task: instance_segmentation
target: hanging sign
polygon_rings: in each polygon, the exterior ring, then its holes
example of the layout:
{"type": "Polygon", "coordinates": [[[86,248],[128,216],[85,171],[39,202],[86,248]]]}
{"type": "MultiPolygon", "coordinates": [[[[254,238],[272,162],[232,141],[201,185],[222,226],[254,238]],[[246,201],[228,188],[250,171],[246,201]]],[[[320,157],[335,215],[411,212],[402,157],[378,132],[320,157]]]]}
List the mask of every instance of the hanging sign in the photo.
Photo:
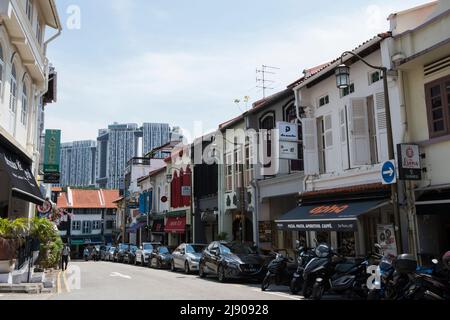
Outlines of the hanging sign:
{"type": "Polygon", "coordinates": [[[422,172],[420,154],[420,150],[418,145],[408,144],[398,144],[397,147],[398,154],[399,180],[407,180],[418,181],[422,180],[422,172]]]}

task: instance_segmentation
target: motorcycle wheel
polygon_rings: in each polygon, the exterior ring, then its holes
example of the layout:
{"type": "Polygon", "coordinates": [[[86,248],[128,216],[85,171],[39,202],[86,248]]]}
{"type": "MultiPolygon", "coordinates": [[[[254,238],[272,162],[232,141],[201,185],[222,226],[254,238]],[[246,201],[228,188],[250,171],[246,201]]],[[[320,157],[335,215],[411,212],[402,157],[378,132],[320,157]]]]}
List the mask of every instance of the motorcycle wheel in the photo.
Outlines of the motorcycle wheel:
{"type": "Polygon", "coordinates": [[[309,299],[311,297],[312,291],[312,284],[309,283],[309,281],[306,281],[303,283],[302,294],[305,299],[309,299]]]}
{"type": "Polygon", "coordinates": [[[290,283],[290,288],[291,294],[295,295],[299,293],[302,287],[302,284],[300,279],[293,278],[290,283]]]}
{"type": "Polygon", "coordinates": [[[261,286],[261,290],[264,291],[265,291],[269,288],[270,284],[270,276],[268,275],[266,275],[262,282],[261,286]]]}
{"type": "Polygon", "coordinates": [[[321,300],[324,292],[324,288],[323,286],[316,283],[313,286],[312,290],[312,294],[311,296],[313,300],[321,300]]]}

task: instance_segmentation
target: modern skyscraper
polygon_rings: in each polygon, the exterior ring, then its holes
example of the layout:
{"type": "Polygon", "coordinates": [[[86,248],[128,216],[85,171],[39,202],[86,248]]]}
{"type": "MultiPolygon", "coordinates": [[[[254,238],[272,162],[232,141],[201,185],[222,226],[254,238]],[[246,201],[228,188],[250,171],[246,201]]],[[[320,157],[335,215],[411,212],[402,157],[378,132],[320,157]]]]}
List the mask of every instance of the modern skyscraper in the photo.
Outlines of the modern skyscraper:
{"type": "Polygon", "coordinates": [[[65,187],[84,187],[95,186],[96,151],[96,141],[74,141],[76,142],[64,143],[61,146],[61,173],[60,186],[65,187]]]}
{"type": "Polygon", "coordinates": [[[100,129],[97,141],[97,155],[96,182],[98,187],[109,189],[121,189],[123,182],[123,175],[127,162],[134,157],[140,156],[138,148],[139,144],[139,140],[142,136],[142,130],[139,129],[137,124],[121,124],[115,123],[106,129],[100,129]]]}
{"type": "MultiPolygon", "coordinates": [[[[170,129],[169,124],[157,123],[143,123],[143,142],[142,146],[143,146],[142,154],[146,154],[154,149],[163,145],[170,141],[170,129]]],[[[156,157],[161,157],[157,153],[156,157]]]]}

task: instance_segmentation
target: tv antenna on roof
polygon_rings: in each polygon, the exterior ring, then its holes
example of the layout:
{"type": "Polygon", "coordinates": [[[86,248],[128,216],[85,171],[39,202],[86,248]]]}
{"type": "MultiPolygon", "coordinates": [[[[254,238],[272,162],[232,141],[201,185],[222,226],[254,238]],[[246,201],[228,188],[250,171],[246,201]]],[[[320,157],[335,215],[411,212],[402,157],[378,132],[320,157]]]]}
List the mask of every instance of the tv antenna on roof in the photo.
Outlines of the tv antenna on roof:
{"type": "Polygon", "coordinates": [[[268,79],[267,75],[275,75],[276,73],[269,70],[280,70],[280,68],[271,66],[264,65],[263,64],[261,69],[256,69],[256,71],[257,79],[256,77],[257,87],[262,89],[263,91],[263,99],[267,98],[266,97],[266,90],[273,90],[274,88],[269,86],[269,84],[271,84],[275,83],[275,81],[270,79],[268,79]],[[263,74],[261,78],[260,79],[259,74],[263,74]],[[258,84],[261,83],[261,85],[258,84]]]}

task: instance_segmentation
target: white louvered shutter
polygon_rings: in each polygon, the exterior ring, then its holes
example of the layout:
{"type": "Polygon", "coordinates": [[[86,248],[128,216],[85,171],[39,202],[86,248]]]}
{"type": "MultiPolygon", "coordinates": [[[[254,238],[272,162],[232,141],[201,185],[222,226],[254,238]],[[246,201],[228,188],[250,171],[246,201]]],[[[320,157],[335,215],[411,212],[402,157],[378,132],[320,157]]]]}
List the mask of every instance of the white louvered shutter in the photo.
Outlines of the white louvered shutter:
{"type": "Polygon", "coordinates": [[[334,143],[333,131],[332,118],[332,114],[324,116],[324,126],[325,144],[325,148],[326,160],[325,158],[326,164],[327,172],[331,172],[334,171],[336,162],[337,160],[336,158],[336,154],[333,149],[334,143]]]}
{"type": "Polygon", "coordinates": [[[375,116],[377,135],[378,161],[381,163],[385,161],[389,160],[387,132],[387,123],[386,108],[385,103],[384,92],[380,92],[375,95],[375,116]]]}
{"type": "Polygon", "coordinates": [[[370,156],[370,140],[368,124],[367,102],[365,98],[356,98],[350,100],[350,106],[349,110],[351,122],[350,123],[350,138],[351,160],[352,167],[354,166],[367,165],[371,163],[370,156]]]}
{"type": "Polygon", "coordinates": [[[340,138],[341,160],[341,164],[343,169],[347,169],[349,165],[348,152],[347,144],[348,142],[347,135],[348,137],[347,127],[346,110],[347,109],[343,108],[339,110],[339,118],[340,138]]]}
{"type": "Polygon", "coordinates": [[[302,119],[303,135],[304,155],[304,159],[305,175],[314,175],[319,174],[319,161],[318,150],[317,127],[317,123],[315,118],[308,118],[302,119]]]}

